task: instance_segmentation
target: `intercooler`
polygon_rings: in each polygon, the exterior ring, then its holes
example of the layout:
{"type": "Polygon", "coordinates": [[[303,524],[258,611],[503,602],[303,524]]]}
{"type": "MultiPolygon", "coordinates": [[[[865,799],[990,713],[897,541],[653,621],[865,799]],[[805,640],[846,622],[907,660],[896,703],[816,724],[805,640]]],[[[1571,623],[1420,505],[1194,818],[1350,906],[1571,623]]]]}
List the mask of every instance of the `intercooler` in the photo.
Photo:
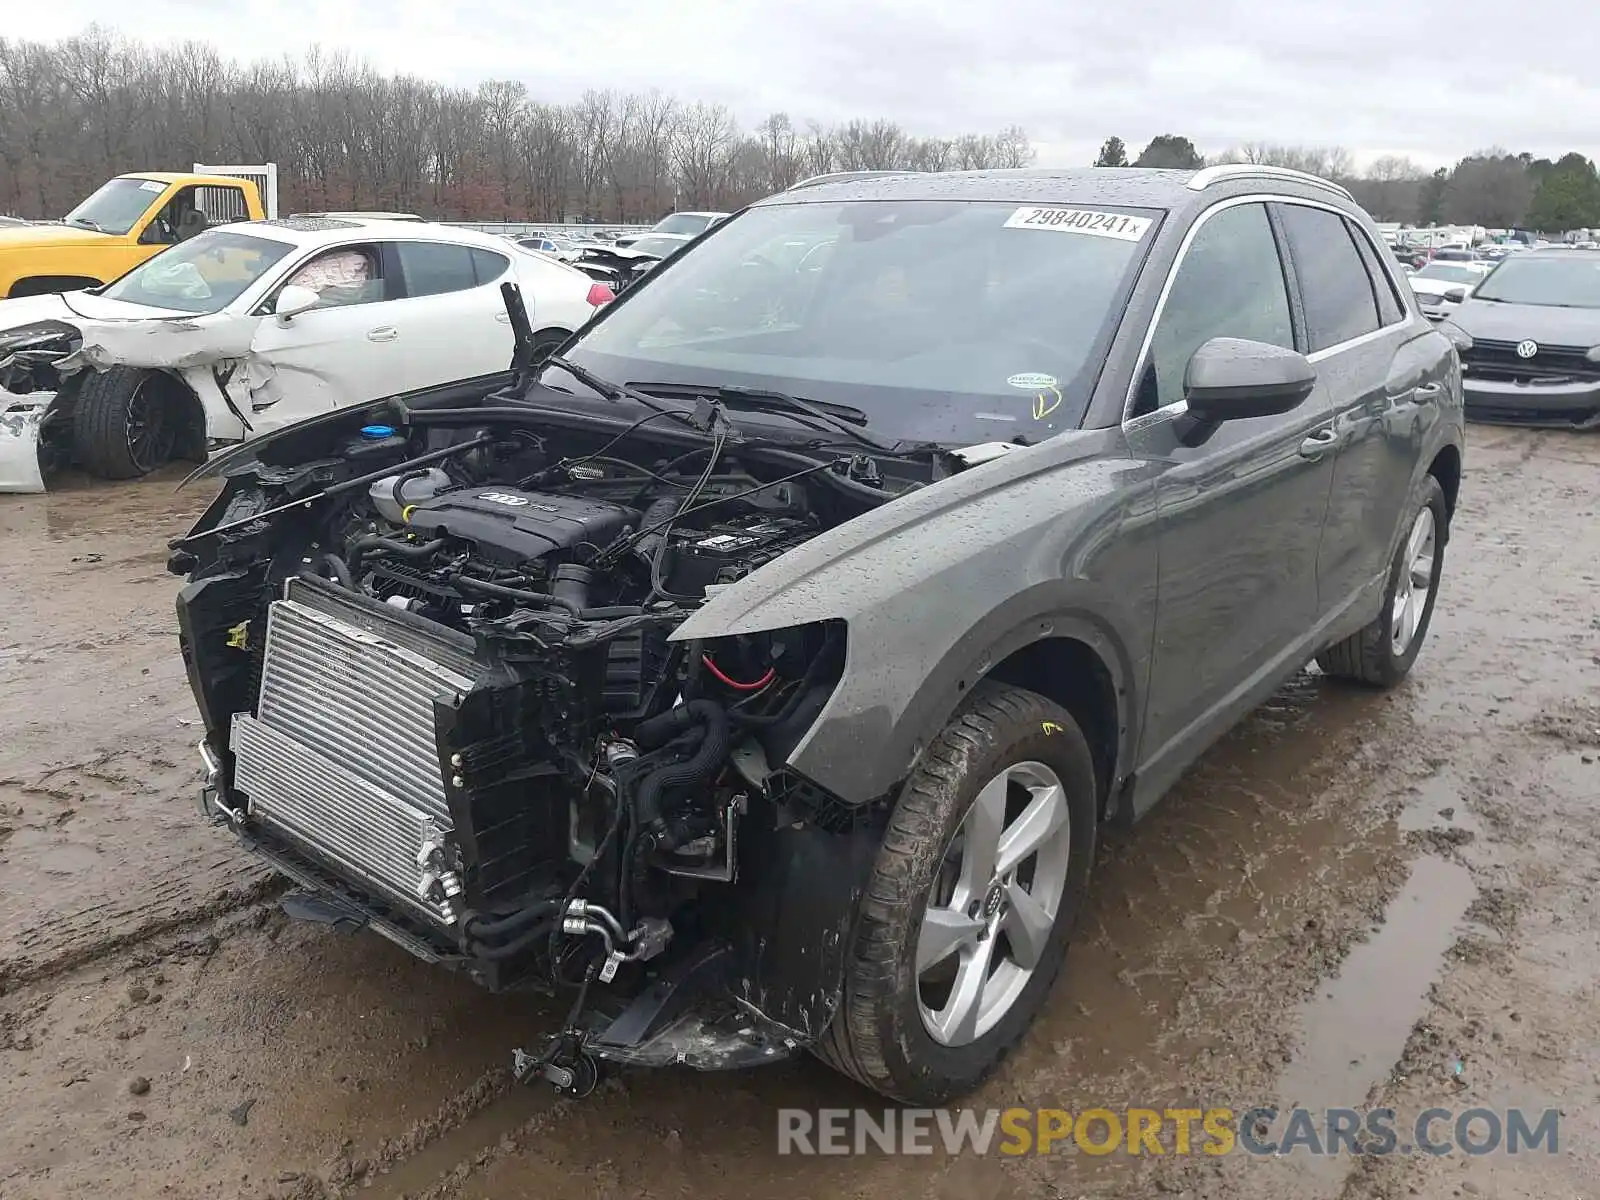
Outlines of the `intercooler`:
{"type": "Polygon", "coordinates": [[[435,702],[456,703],[473,685],[476,672],[467,646],[429,638],[377,605],[337,596],[331,587],[291,579],[284,598],[269,605],[257,712],[234,715],[230,744],[235,756],[234,786],[248,797],[249,818],[433,922],[448,925],[455,920],[460,866],[436,743],[435,702]]]}

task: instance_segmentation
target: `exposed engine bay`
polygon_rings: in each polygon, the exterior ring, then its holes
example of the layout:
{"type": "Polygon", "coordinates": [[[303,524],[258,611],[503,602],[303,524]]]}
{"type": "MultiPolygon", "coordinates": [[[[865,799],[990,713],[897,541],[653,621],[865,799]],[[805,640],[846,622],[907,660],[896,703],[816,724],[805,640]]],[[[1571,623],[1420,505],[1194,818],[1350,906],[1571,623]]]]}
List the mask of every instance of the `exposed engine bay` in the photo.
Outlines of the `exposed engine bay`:
{"type": "Polygon", "coordinates": [[[592,1082],[594,1058],[718,1067],[772,1060],[816,1039],[827,1025],[858,882],[876,844],[882,808],[845,805],[784,764],[827,702],[845,662],[845,627],[832,621],[706,642],[671,640],[672,631],[710,597],[835,526],[948,470],[938,454],[875,455],[844,438],[778,439],[750,435],[714,403],[602,418],[493,396],[476,406],[372,408],[264,443],[228,470],[226,488],[189,536],[175,541],[170,570],[190,577],[178,601],[184,654],[207,729],[204,808],[304,886],[286,905],[340,928],[372,927],[422,957],[460,968],[491,989],[575,989],[573,1020],[551,1048],[518,1058],[518,1071],[579,1092],[592,1082]]]}

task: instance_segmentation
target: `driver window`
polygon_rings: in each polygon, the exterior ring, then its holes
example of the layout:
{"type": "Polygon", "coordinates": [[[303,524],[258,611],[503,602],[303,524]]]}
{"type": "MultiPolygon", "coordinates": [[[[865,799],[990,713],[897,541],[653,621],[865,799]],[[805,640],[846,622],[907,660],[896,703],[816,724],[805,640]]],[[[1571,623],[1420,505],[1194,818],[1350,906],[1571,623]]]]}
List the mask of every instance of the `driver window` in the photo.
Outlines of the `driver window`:
{"type": "Polygon", "coordinates": [[[284,285],[306,287],[320,295],[317,308],[354,305],[383,301],[386,297],[377,249],[372,246],[347,246],[328,251],[312,259],[295,271],[284,285]]]}
{"type": "Polygon", "coordinates": [[[1182,400],[1188,362],[1203,343],[1215,337],[1246,338],[1291,349],[1296,348],[1283,267],[1265,207],[1254,203],[1224,209],[1203,223],[1181,261],[1151,343],[1150,353],[1131,416],[1139,416],[1182,400]]]}

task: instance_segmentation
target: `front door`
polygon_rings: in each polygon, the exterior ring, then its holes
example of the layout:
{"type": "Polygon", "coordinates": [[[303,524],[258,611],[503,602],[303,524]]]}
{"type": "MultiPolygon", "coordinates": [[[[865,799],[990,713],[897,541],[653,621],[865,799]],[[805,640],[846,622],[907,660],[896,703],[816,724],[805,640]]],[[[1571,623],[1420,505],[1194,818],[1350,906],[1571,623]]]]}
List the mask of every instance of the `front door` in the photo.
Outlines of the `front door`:
{"type": "Polygon", "coordinates": [[[1286,660],[1317,618],[1316,561],[1333,471],[1332,411],[1325,396],[1314,396],[1289,413],[1197,428],[1182,405],[1185,371],[1195,350],[1215,336],[1246,338],[1294,349],[1300,347],[1278,241],[1262,202],[1225,202],[1205,215],[1184,254],[1159,314],[1126,431],[1133,452],[1157,465],[1158,574],[1157,607],[1136,806],[1162,791],[1178,771],[1235,719],[1240,705],[1284,673],[1286,660]]]}
{"type": "MultiPolygon", "coordinates": [[[[308,287],[322,297],[318,305],[283,322],[270,315],[263,317],[254,338],[243,388],[250,406],[245,411],[257,434],[293,421],[403,391],[409,386],[405,358],[394,319],[401,302],[392,299],[397,289],[379,245],[365,244],[335,247],[322,252],[290,273],[283,284],[308,287]]],[[[240,396],[239,380],[229,382],[229,395],[240,396]]]]}

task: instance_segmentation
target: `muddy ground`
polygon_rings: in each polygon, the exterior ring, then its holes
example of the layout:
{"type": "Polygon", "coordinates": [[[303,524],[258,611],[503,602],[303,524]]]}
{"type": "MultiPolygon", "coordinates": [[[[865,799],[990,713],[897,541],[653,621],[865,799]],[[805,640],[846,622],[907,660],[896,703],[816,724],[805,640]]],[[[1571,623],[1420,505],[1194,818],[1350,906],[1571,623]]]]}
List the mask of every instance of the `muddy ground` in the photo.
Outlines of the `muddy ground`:
{"type": "Polygon", "coordinates": [[[208,497],[172,491],[176,475],[122,487],[75,481],[54,495],[0,500],[0,1197],[413,1197],[509,1200],[524,1197],[961,1198],[1185,1195],[1211,1197],[1589,1197],[1600,1195],[1600,904],[1600,439],[1476,428],[1439,607],[1415,676],[1392,695],[1349,690],[1307,673],[1214,749],[1143,825],[1104,844],[1089,912],[1045,1019],[974,1105],[1247,1107],[1268,1104],[1561,1108],[1560,1154],[1334,1159],[1087,1156],[779,1157],[776,1109],[882,1105],[809,1060],[733,1077],[677,1072],[620,1076],[576,1104],[508,1083],[509,1056],[559,1019],[547,1004],[487,996],[371,935],[348,937],[284,919],[262,870],[193,814],[197,730],[177,651],[164,543],[208,497]]]}

